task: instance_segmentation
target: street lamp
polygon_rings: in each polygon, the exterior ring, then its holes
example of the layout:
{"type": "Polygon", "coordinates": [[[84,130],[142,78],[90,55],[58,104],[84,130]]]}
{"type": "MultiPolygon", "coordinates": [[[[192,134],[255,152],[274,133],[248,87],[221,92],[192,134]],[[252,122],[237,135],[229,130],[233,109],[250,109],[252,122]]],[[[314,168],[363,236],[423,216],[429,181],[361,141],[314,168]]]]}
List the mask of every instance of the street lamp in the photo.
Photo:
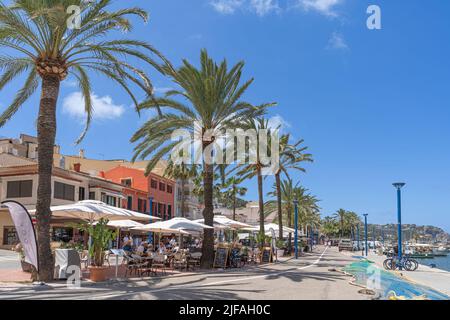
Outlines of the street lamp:
{"type": "MultiPolygon", "coordinates": [[[[151,195],[149,198],[149,211],[150,219],[150,223],[152,223],[152,215],[153,203],[153,199],[154,199],[151,195]]],[[[152,232],[149,232],[149,244],[152,244],[153,243],[152,232]]]]}
{"type": "Polygon", "coordinates": [[[364,227],[365,233],[365,255],[367,258],[368,254],[368,231],[367,218],[368,214],[363,214],[365,221],[365,229],[364,227]]]}
{"type": "Polygon", "coordinates": [[[298,259],[298,200],[294,200],[294,225],[295,223],[294,240],[295,258],[296,259],[298,259]]]}
{"type": "Polygon", "coordinates": [[[360,248],[360,235],[359,222],[356,226],[357,230],[357,249],[359,252],[360,248]]]}
{"type": "MultiPolygon", "coordinates": [[[[398,183],[393,183],[393,185],[397,190],[397,204],[398,224],[398,256],[399,262],[402,257],[402,239],[401,218],[401,188],[405,186],[405,183],[401,182],[396,182],[398,183]]],[[[399,268],[401,271],[401,266],[399,268]]]]}

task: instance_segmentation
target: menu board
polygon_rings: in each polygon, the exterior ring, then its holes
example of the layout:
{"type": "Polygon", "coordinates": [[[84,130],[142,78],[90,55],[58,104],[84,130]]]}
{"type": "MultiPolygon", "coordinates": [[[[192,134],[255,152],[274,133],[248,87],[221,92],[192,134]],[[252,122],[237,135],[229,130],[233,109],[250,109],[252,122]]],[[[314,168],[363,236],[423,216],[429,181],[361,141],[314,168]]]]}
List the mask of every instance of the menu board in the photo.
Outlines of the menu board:
{"type": "Polygon", "coordinates": [[[261,263],[270,263],[272,259],[272,249],[269,247],[264,247],[261,254],[261,263]]]}
{"type": "Polygon", "coordinates": [[[226,247],[217,247],[215,254],[214,265],[212,266],[222,268],[226,268],[227,264],[228,254],[228,250],[230,250],[226,247]]]}

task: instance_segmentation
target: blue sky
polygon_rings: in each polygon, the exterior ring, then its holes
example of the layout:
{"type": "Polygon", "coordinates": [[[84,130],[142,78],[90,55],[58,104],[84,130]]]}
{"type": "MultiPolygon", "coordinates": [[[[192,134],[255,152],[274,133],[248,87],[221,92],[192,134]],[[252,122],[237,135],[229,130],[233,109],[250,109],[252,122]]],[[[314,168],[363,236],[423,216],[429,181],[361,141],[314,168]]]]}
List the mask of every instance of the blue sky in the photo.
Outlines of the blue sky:
{"type": "MultiPolygon", "coordinates": [[[[450,18],[450,2],[443,0],[402,0],[394,1],[370,0],[174,0],[154,1],[127,1],[150,11],[150,22],[146,24],[136,21],[135,29],[127,37],[144,39],[160,50],[177,66],[183,57],[196,64],[201,48],[206,48],[215,59],[227,58],[230,63],[245,60],[245,78],[255,77],[255,81],[244,98],[254,103],[276,101],[279,105],[271,111],[295,138],[304,138],[316,162],[307,166],[307,173],[292,175],[320,198],[324,216],[342,208],[368,214],[370,222],[391,223],[396,221],[396,197],[392,182],[403,179],[407,184],[403,193],[404,223],[435,224],[450,231],[450,169],[450,125],[450,18]],[[382,14],[382,30],[368,30],[366,26],[366,9],[371,4],[379,4],[382,14]]],[[[64,153],[73,154],[83,147],[90,158],[131,158],[132,148],[129,138],[145,119],[136,115],[127,96],[110,83],[99,78],[94,83],[97,115],[89,133],[80,147],[73,145],[82,128],[76,88],[69,78],[62,88],[58,109],[58,141],[64,153]]],[[[38,100],[36,96],[28,102],[0,132],[0,136],[16,136],[22,132],[34,134],[38,100]]],[[[17,86],[13,85],[0,92],[0,111],[10,102],[17,86]]],[[[171,83],[152,71],[151,75],[158,93],[172,87],[171,83]]],[[[247,199],[257,199],[255,183],[251,182],[247,199]]],[[[267,191],[272,187],[273,180],[268,178],[265,187],[267,191]]],[[[124,5],[116,1],[117,8],[124,5]]]]}

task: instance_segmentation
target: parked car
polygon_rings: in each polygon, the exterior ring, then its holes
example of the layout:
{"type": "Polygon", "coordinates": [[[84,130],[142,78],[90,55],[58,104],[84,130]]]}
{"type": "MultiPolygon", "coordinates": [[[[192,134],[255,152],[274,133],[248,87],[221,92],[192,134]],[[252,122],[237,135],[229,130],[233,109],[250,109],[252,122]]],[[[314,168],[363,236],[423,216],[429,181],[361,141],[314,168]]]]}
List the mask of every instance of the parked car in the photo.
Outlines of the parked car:
{"type": "Polygon", "coordinates": [[[341,239],[339,242],[338,248],[339,252],[345,250],[349,251],[353,251],[353,243],[351,239],[341,239]]]}

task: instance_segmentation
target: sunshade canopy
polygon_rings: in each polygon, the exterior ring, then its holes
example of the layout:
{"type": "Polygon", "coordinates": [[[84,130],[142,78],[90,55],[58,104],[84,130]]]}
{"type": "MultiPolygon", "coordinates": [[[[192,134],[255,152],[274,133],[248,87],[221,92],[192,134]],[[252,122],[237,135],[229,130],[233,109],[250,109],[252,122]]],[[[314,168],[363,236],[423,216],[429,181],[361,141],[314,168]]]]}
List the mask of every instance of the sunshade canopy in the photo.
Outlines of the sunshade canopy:
{"type": "Polygon", "coordinates": [[[140,230],[146,230],[156,232],[164,232],[162,231],[156,231],[159,230],[170,230],[168,229],[176,230],[180,229],[186,231],[203,231],[203,229],[214,228],[198,222],[189,220],[185,218],[177,217],[179,218],[175,218],[165,221],[161,221],[145,225],[141,227],[135,228],[133,229],[140,230]]]}
{"type": "MultiPolygon", "coordinates": [[[[223,215],[215,215],[214,218],[214,224],[220,226],[225,226],[229,228],[236,229],[240,229],[247,228],[251,227],[251,225],[237,221],[231,219],[223,215]]],[[[194,220],[197,222],[204,223],[204,219],[197,219],[199,220],[194,220]]]]}
{"type": "MultiPolygon", "coordinates": [[[[72,204],[56,206],[52,206],[50,209],[53,216],[58,217],[71,218],[87,220],[91,222],[100,220],[101,218],[105,218],[111,221],[114,220],[137,220],[141,221],[160,220],[160,218],[137,212],[125,209],[115,207],[105,204],[104,202],[92,200],[84,200],[72,204]]],[[[36,210],[30,210],[30,213],[35,213],[36,210]]]]}

